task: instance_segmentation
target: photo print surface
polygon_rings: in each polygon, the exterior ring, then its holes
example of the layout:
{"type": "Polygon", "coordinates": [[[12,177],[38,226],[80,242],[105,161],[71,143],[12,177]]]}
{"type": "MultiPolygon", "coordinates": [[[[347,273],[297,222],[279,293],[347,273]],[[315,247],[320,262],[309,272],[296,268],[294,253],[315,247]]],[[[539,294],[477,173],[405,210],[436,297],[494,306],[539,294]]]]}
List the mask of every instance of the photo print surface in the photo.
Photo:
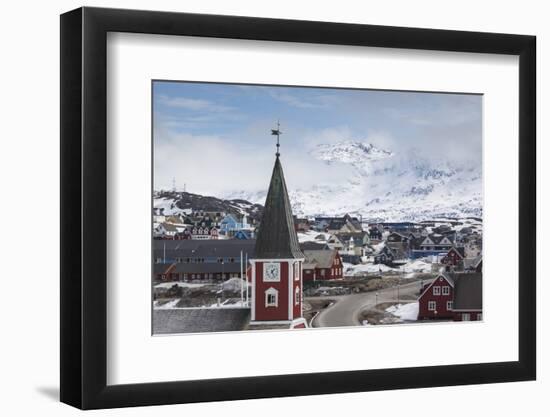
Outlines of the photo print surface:
{"type": "Polygon", "coordinates": [[[169,334],[286,329],[312,329],[325,327],[395,325],[482,320],[482,225],[483,203],[482,150],[482,94],[468,94],[213,83],[157,80],[152,82],[153,152],[152,230],[152,334],[169,334]]]}

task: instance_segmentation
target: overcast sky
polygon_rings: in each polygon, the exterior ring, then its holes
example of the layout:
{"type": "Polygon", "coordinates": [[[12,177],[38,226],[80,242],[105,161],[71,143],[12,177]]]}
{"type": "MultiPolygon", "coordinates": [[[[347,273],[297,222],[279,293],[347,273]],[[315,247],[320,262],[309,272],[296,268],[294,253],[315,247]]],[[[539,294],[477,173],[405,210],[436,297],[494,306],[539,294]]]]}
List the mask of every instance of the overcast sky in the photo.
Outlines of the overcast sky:
{"type": "Polygon", "coordinates": [[[187,191],[201,194],[222,195],[235,190],[253,191],[267,188],[274,159],[275,137],[270,135],[270,129],[275,128],[278,118],[281,123],[281,158],[289,187],[304,187],[328,181],[337,181],[348,173],[343,169],[335,170],[307,155],[316,144],[352,140],[366,142],[398,154],[409,152],[413,148],[427,157],[481,163],[482,135],[482,95],[443,94],[318,88],[283,87],[156,81],[153,86],[154,170],[154,189],[171,189],[173,177],[179,190],[186,184],[187,191]]]}

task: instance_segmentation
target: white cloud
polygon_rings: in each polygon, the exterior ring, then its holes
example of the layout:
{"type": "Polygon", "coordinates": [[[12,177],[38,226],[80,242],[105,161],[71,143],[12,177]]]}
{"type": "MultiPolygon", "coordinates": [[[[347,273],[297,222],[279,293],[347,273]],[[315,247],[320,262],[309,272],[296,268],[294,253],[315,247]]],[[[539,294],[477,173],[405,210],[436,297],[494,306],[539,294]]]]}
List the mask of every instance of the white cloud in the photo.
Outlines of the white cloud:
{"type": "Polygon", "coordinates": [[[159,104],[169,107],[185,109],[185,110],[200,111],[223,112],[234,110],[233,108],[228,106],[220,105],[211,101],[200,99],[188,98],[179,96],[177,97],[169,97],[164,95],[160,95],[157,100],[159,104]]]}
{"type": "Polygon", "coordinates": [[[268,92],[271,97],[289,106],[304,109],[327,109],[338,104],[340,100],[333,95],[323,94],[312,95],[305,98],[289,93],[285,90],[269,89],[268,92]]]}
{"type": "MultiPolygon", "coordinates": [[[[174,177],[179,188],[185,184],[188,191],[194,193],[221,196],[237,191],[261,191],[267,189],[275,157],[275,149],[270,141],[259,141],[254,145],[244,145],[228,138],[217,136],[178,134],[160,129],[155,132],[154,163],[154,179],[155,189],[170,188],[174,177]]],[[[329,184],[341,182],[351,174],[351,168],[334,167],[315,159],[301,146],[287,146],[281,148],[281,159],[289,188],[297,188],[308,187],[322,183],[329,184]]]]}

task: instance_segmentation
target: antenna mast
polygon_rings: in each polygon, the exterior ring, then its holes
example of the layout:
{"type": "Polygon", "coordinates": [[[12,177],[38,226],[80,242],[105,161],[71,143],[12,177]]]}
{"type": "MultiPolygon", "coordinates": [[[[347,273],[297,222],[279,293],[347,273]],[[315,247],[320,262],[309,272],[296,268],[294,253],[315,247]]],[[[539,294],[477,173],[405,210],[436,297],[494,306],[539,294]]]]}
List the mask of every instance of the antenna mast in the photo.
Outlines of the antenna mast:
{"type": "Polygon", "coordinates": [[[277,136],[276,149],[277,149],[276,154],[277,158],[278,157],[280,156],[279,147],[280,149],[280,144],[279,140],[280,136],[282,133],[280,130],[280,123],[278,119],[277,124],[277,129],[271,129],[271,135],[273,135],[277,136]]]}

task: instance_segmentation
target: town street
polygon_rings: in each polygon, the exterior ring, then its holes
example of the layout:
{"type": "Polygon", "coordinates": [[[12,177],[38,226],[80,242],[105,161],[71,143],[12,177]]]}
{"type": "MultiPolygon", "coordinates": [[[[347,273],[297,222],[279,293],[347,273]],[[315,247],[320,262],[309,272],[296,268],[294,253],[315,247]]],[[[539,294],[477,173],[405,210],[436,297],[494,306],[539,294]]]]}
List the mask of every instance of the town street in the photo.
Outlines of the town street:
{"type": "MultiPolygon", "coordinates": [[[[329,327],[352,326],[360,325],[359,318],[359,313],[364,309],[368,307],[374,307],[377,303],[392,302],[398,302],[397,297],[397,286],[389,288],[363,293],[344,296],[330,297],[336,301],[333,305],[320,312],[313,321],[312,327],[329,327]]],[[[400,301],[406,303],[415,300],[421,285],[420,281],[413,282],[399,285],[399,297],[400,301]]],[[[427,284],[430,280],[424,280],[427,284]]]]}

